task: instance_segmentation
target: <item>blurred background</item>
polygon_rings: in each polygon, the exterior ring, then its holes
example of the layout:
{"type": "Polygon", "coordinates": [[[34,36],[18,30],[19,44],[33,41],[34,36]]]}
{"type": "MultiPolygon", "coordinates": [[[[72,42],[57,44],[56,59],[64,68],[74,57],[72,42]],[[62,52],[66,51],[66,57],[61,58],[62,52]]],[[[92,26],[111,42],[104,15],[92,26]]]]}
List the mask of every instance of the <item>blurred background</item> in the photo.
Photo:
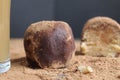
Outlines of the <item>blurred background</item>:
{"type": "Polygon", "coordinates": [[[83,26],[87,20],[93,17],[98,16],[105,16],[110,17],[114,19],[118,22],[120,22],[120,0],[10,0],[12,1],[11,8],[11,34],[11,38],[23,38],[24,34],[24,33],[27,28],[31,23],[36,22],[43,20],[61,20],[67,22],[71,27],[73,31],[73,33],[75,38],[79,38],[80,36],[81,31],[83,27],[83,26]]]}

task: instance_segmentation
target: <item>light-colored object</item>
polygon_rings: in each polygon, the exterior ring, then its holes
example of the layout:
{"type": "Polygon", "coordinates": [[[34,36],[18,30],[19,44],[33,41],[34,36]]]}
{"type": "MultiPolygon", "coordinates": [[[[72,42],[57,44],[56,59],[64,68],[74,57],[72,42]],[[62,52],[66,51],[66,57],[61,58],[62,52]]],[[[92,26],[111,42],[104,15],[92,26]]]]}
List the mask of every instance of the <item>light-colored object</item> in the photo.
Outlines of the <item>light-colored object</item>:
{"type": "Polygon", "coordinates": [[[25,33],[24,40],[24,45],[26,53],[26,57],[29,64],[33,67],[37,65],[41,67],[42,68],[57,68],[66,67],[71,61],[74,55],[75,51],[75,44],[74,39],[71,28],[70,27],[66,22],[60,21],[41,21],[39,22],[38,22],[31,24],[28,28],[25,33]]]}
{"type": "Polygon", "coordinates": [[[81,50],[80,52],[86,55],[95,56],[99,56],[114,57],[118,57],[120,53],[120,25],[114,20],[110,18],[106,17],[97,17],[93,18],[87,21],[87,22],[84,27],[82,31],[81,44],[80,46],[81,50]]]}
{"type": "Polygon", "coordinates": [[[0,0],[0,73],[2,73],[8,71],[10,67],[10,61],[9,46],[9,36],[10,32],[9,34],[10,26],[10,0],[0,0]]]}
{"type": "Polygon", "coordinates": [[[78,70],[82,73],[84,73],[84,74],[93,72],[93,69],[89,66],[78,66],[78,70]]]}

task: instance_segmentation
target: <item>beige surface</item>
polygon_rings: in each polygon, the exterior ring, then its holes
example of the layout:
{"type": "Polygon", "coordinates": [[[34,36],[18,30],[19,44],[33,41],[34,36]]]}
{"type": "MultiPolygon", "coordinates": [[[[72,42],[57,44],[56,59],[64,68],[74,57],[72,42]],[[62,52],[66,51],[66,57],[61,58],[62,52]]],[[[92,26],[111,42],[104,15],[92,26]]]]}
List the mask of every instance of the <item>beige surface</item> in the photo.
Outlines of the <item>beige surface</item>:
{"type": "MultiPolygon", "coordinates": [[[[67,68],[61,69],[32,69],[27,66],[25,58],[25,53],[23,47],[23,43],[22,39],[12,39],[10,45],[10,49],[12,65],[11,69],[6,73],[2,74],[0,74],[0,80],[120,80],[120,59],[116,58],[107,58],[97,57],[81,56],[77,54],[74,59],[73,62],[73,64],[67,68]],[[86,65],[87,66],[91,66],[93,69],[94,70],[93,73],[84,74],[77,71],[77,67],[81,65],[82,66],[86,65]]],[[[79,48],[79,42],[76,42],[77,48],[77,52],[79,48]]]]}

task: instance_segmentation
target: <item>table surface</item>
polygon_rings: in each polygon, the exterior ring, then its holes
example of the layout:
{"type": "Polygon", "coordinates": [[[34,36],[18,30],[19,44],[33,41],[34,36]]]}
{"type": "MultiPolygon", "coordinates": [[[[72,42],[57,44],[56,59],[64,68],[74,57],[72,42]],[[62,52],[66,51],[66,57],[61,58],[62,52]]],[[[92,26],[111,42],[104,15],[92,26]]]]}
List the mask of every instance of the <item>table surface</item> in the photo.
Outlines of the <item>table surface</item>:
{"type": "Polygon", "coordinates": [[[84,56],[79,54],[79,40],[76,40],[76,45],[77,49],[75,57],[72,62],[72,65],[68,66],[67,68],[59,69],[43,69],[37,68],[39,69],[33,69],[29,67],[28,66],[28,65],[25,58],[25,53],[23,45],[23,39],[11,39],[10,44],[11,64],[12,63],[11,69],[7,72],[6,73],[0,74],[0,80],[120,80],[120,58],[114,58],[98,57],[84,56]],[[79,69],[78,71],[77,68],[79,66],[91,66],[94,72],[86,74],[80,73],[79,69]]]}

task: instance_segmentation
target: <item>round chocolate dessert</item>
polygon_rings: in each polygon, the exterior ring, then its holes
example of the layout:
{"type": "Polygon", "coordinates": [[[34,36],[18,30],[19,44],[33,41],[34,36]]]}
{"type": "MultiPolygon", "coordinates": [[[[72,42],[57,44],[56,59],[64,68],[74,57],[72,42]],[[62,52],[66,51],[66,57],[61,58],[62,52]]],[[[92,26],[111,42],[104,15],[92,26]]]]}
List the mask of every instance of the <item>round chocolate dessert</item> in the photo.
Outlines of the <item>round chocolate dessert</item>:
{"type": "Polygon", "coordinates": [[[114,20],[110,18],[106,17],[97,17],[93,18],[87,21],[87,22],[84,27],[82,32],[81,45],[81,53],[86,54],[84,55],[96,56],[115,57],[119,57],[120,51],[120,25],[114,20]]]}
{"type": "Polygon", "coordinates": [[[70,64],[71,61],[74,55],[75,51],[75,44],[74,39],[71,28],[70,27],[66,22],[60,21],[39,21],[41,22],[37,22],[30,25],[26,31],[24,37],[24,46],[26,54],[27,62],[28,60],[29,65],[33,67],[38,65],[39,66],[42,68],[58,68],[65,67],[70,64]]]}

